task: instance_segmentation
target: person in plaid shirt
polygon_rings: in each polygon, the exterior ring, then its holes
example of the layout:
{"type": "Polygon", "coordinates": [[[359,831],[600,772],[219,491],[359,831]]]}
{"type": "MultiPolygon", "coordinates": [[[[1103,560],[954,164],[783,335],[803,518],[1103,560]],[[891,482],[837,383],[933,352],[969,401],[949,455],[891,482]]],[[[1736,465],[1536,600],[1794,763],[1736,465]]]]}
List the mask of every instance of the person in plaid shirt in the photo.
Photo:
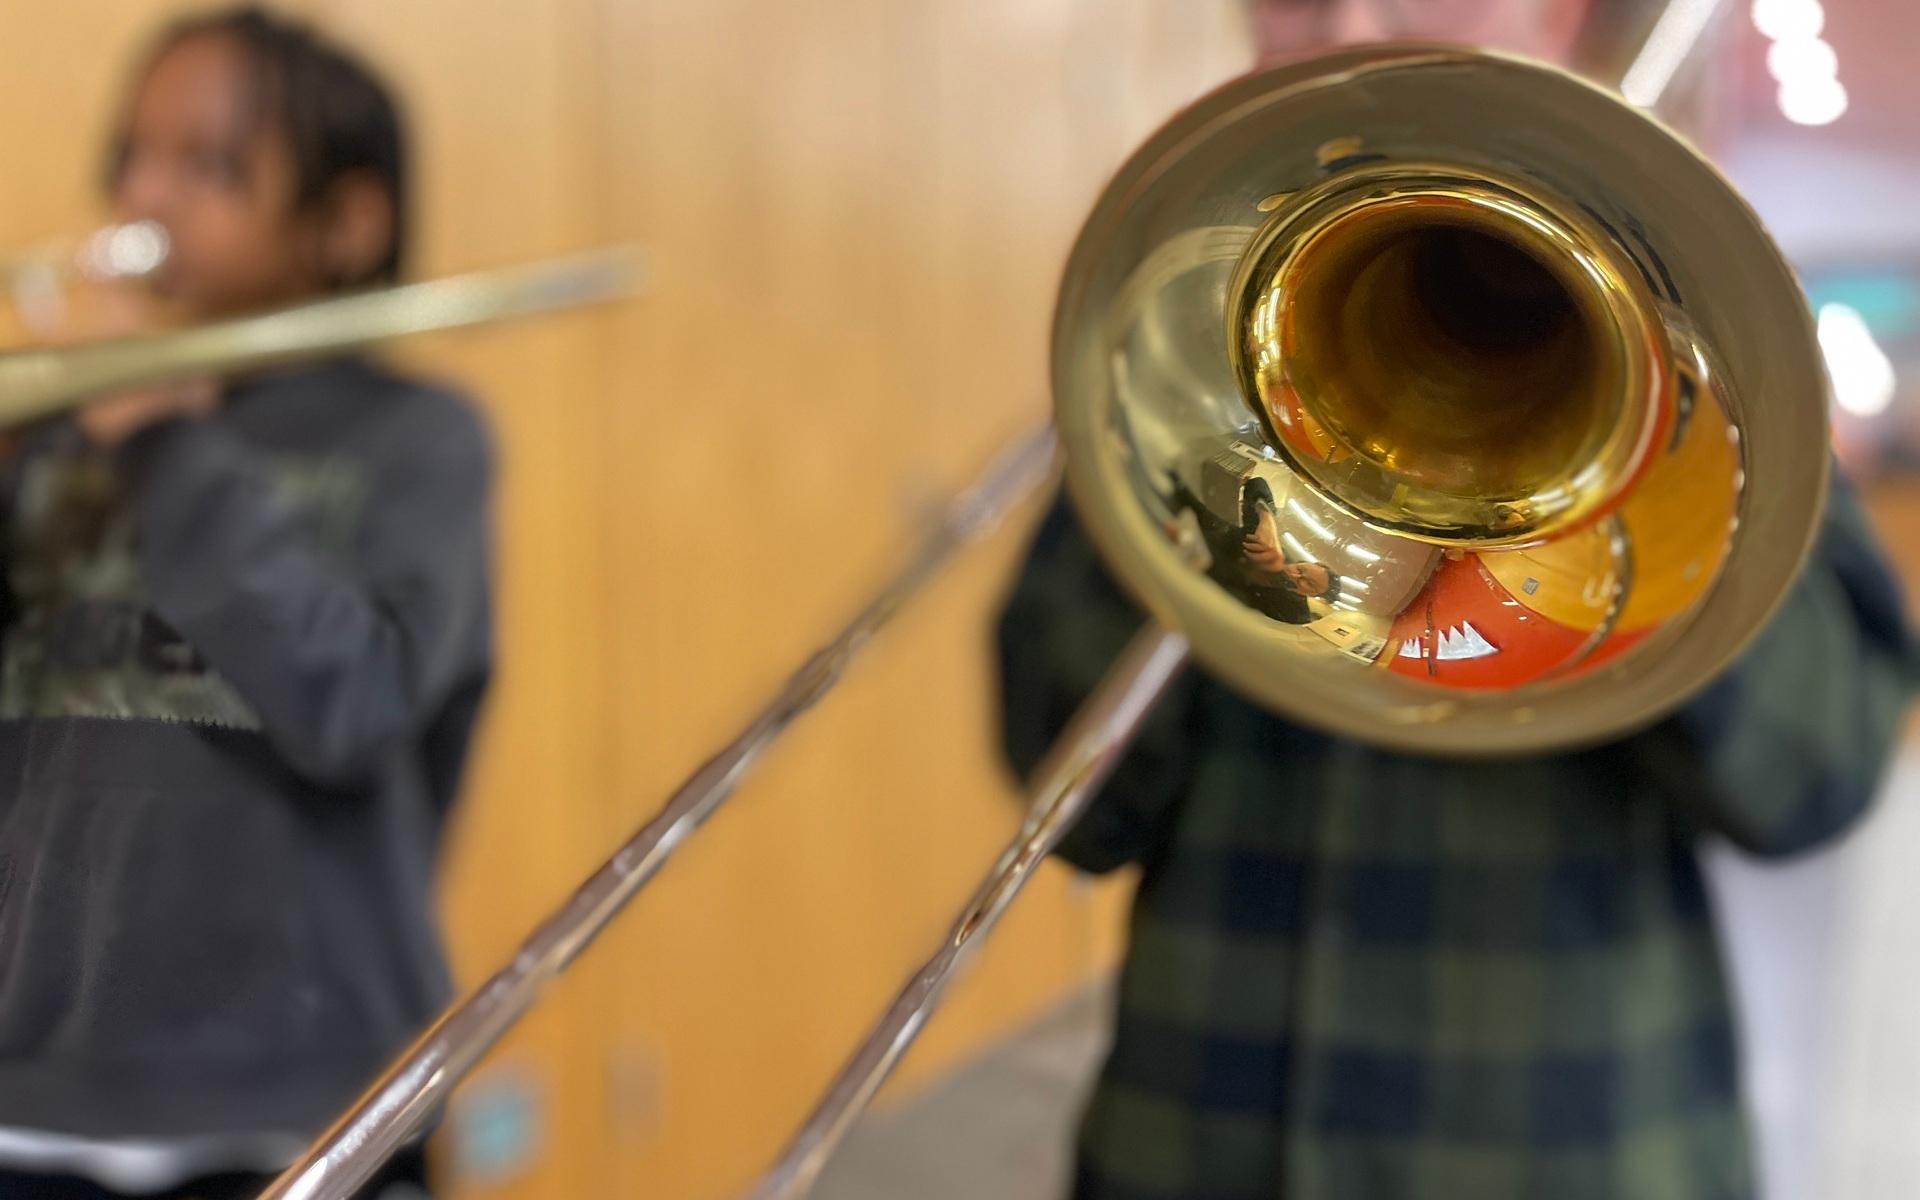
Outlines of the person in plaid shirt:
{"type": "MultiPolygon", "coordinates": [[[[1600,1200],[1731,1200],[1755,1195],[1729,994],[1694,843],[1711,831],[1760,856],[1792,855],[1838,836],[1867,808],[1920,675],[1920,654],[1904,623],[1901,596],[1845,483],[1836,481],[1816,550],[1779,614],[1731,672],[1659,725],[1609,746],[1550,756],[1475,762],[1412,757],[1318,734],[1260,710],[1195,669],[1176,684],[1060,855],[1085,871],[1140,867],[1114,1042],[1084,1118],[1073,1190],[1077,1200],[1600,1200]]],[[[1042,523],[998,625],[1006,752],[1021,774],[1029,773],[1143,618],[1108,577],[1063,500],[1042,523]]],[[[1341,19],[1362,33],[1441,31],[1378,27],[1381,13],[1507,9],[1505,29],[1561,30],[1568,5],[1549,0],[1301,4],[1264,5],[1259,28],[1330,36],[1341,19]]]]}

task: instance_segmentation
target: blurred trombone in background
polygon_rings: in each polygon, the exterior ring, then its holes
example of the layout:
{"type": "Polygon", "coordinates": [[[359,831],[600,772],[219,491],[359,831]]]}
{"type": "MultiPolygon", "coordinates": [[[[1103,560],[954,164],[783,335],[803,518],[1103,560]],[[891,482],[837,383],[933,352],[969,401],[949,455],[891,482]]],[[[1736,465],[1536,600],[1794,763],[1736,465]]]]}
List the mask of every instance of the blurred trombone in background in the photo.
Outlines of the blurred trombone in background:
{"type": "Polygon", "coordinates": [[[165,264],[172,246],[166,228],[154,220],[106,225],[78,238],[55,238],[0,260],[0,278],[24,332],[33,340],[52,339],[71,326],[75,289],[89,286],[131,283],[149,278],[165,264]]]}

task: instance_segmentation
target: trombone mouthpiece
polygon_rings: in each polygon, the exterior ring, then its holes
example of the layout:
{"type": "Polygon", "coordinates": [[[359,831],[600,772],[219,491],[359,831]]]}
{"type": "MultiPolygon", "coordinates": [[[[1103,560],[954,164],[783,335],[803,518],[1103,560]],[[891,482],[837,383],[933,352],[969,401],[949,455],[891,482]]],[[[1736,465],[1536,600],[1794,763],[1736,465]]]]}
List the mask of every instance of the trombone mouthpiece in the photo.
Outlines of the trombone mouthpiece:
{"type": "Polygon", "coordinates": [[[84,277],[100,280],[135,280],[150,276],[164,264],[171,251],[170,237],[165,227],[158,222],[148,220],[109,226],[95,232],[83,242],[76,259],[76,267],[84,277]]]}

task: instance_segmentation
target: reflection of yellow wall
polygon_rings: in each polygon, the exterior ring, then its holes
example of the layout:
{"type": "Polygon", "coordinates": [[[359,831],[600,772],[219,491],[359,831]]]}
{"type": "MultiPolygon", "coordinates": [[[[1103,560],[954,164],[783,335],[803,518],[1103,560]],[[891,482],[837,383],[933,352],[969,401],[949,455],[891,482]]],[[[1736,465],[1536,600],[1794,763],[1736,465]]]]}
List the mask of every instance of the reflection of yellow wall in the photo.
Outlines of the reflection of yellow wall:
{"type": "Polygon", "coordinates": [[[1635,584],[1621,619],[1621,628],[1631,630],[1662,622],[1690,607],[1713,582],[1729,547],[1738,494],[1739,455],[1729,420],[1716,398],[1702,394],[1680,444],[1650,473],[1622,509],[1621,517],[1633,545],[1635,584]]]}
{"type": "MultiPolygon", "coordinates": [[[[446,912],[463,977],[488,969],[853,607],[905,544],[917,497],[956,484],[998,444],[1045,413],[1044,342],[1057,272],[1080,215],[1119,156],[1175,105],[1246,61],[1237,0],[909,4],[894,0],[704,0],[308,0],[301,4],[370,49],[406,86],[423,155],[419,267],[435,274],[629,237],[652,247],[654,295],[635,307],[410,347],[408,356],[470,383],[486,397],[502,446],[502,675],[452,850],[446,912]]],[[[1012,532],[962,565],[792,738],[484,1069],[483,1078],[525,1077],[543,1100],[538,1160],[497,1183],[456,1182],[454,1197],[730,1196],[767,1156],[965,896],[1017,818],[991,746],[985,623],[1018,539],[1012,532]]],[[[81,6],[0,5],[0,242],[17,243],[90,221],[97,136],[132,40],[172,6],[155,0],[93,0],[81,6]]],[[[1045,875],[906,1063],[919,1080],[1058,997],[1116,951],[1118,893],[1045,875]]]]}
{"type": "Polygon", "coordinates": [[[1522,605],[1550,620],[1579,631],[1596,628],[1609,612],[1617,586],[1610,533],[1605,528],[1587,528],[1542,546],[1519,550],[1481,553],[1481,562],[1502,587],[1522,605]]]}
{"type": "MultiPolygon", "coordinates": [[[[1702,395],[1678,446],[1660,456],[1618,513],[1631,549],[1632,587],[1617,628],[1635,631],[1665,621],[1693,604],[1712,582],[1727,551],[1737,496],[1738,453],[1725,412],[1711,395],[1702,395]]],[[[1614,581],[1610,531],[1602,525],[1532,549],[1484,554],[1481,561],[1508,592],[1529,609],[1572,629],[1592,629],[1604,618],[1612,601],[1614,581]]]]}

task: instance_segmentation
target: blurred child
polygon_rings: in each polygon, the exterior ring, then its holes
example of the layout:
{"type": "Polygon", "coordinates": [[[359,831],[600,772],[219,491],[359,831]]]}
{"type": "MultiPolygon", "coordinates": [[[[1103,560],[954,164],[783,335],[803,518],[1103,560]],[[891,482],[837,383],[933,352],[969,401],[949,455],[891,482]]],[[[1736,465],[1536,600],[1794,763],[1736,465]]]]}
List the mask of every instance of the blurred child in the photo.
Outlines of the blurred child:
{"type": "MultiPolygon", "coordinates": [[[[490,668],[489,447],[479,419],[463,400],[358,359],[109,398],[25,438],[5,467],[0,652],[0,1196],[250,1196],[329,1122],[448,997],[449,985],[431,919],[432,869],[490,668]]],[[[192,18],[163,32],[132,81],[105,180],[118,219],[158,221],[172,244],[150,300],[171,319],[199,321],[266,309],[396,278],[405,251],[408,165],[395,101],[366,65],[299,26],[252,8],[192,18]]],[[[422,1168],[414,1153],[366,1194],[419,1196],[422,1168]]]]}

